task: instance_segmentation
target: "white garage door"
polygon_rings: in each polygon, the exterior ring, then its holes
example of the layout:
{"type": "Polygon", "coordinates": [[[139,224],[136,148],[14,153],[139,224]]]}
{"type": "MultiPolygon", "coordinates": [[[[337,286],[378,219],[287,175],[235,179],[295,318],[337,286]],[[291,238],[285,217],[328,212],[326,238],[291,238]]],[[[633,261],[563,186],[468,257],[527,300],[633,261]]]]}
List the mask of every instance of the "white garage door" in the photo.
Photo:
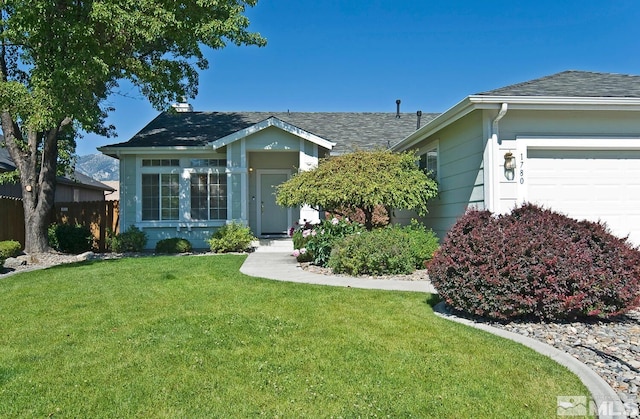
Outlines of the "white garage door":
{"type": "Polygon", "coordinates": [[[526,200],[540,204],[578,219],[585,219],[593,221],[604,220],[613,233],[621,237],[628,235],[633,244],[640,245],[640,150],[563,150],[527,149],[527,164],[528,168],[526,200]]]}

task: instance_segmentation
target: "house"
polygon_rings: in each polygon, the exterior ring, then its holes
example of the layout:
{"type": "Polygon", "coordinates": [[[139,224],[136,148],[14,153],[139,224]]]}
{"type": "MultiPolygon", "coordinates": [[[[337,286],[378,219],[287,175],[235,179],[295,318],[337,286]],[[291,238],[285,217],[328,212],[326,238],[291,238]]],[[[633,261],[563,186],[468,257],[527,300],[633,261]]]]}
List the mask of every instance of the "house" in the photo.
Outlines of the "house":
{"type": "MultiPolygon", "coordinates": [[[[401,114],[398,108],[396,113],[323,113],[195,112],[186,104],[179,104],[175,112],[163,112],[127,142],[102,147],[100,152],[120,159],[121,230],[133,224],[147,232],[151,249],[162,237],[186,237],[197,247],[206,247],[206,240],[220,225],[235,220],[248,224],[257,236],[282,235],[295,221],[318,220],[319,214],[309,208],[287,209],[275,205],[274,188],[297,171],[313,168],[321,158],[359,148],[388,147],[395,151],[418,150],[421,167],[431,171],[439,182],[439,196],[431,201],[430,211],[423,221],[442,237],[468,208],[475,207],[503,214],[524,201],[538,203],[576,218],[606,221],[615,235],[628,236],[636,244],[640,244],[640,76],[574,71],[565,72],[469,96],[442,114],[401,114]]],[[[397,222],[409,214],[396,212],[397,222]]]]}
{"type": "Polygon", "coordinates": [[[566,214],[574,218],[605,221],[613,233],[619,236],[628,236],[632,243],[640,246],[640,76],[574,71],[565,72],[469,96],[393,146],[393,150],[417,149],[424,162],[434,169],[439,183],[439,197],[433,200],[425,223],[442,236],[470,206],[498,213],[507,212],[520,202],[533,202],[566,214]]]}
{"type": "MultiPolygon", "coordinates": [[[[105,193],[112,193],[114,189],[106,185],[76,171],[70,175],[57,177],[56,182],[55,202],[72,202],[95,201],[101,201],[105,200],[105,193]]],[[[22,198],[22,192],[20,184],[0,184],[0,196],[15,198],[22,198]]],[[[15,165],[6,148],[0,146],[0,172],[7,172],[15,170],[15,165]]]]}
{"type": "Polygon", "coordinates": [[[246,223],[257,236],[285,235],[294,223],[302,220],[317,221],[320,215],[309,208],[283,208],[275,204],[274,187],[288,179],[295,172],[316,167],[320,158],[357,149],[384,148],[415,131],[419,123],[427,123],[435,114],[400,114],[399,101],[396,113],[335,113],[195,112],[186,104],[178,104],[175,111],[163,112],[127,142],[100,147],[101,153],[120,159],[120,228],[123,232],[132,224],[146,232],[149,238],[147,246],[153,249],[158,240],[170,237],[185,237],[197,248],[208,247],[206,240],[221,226],[231,221],[246,223]]]}

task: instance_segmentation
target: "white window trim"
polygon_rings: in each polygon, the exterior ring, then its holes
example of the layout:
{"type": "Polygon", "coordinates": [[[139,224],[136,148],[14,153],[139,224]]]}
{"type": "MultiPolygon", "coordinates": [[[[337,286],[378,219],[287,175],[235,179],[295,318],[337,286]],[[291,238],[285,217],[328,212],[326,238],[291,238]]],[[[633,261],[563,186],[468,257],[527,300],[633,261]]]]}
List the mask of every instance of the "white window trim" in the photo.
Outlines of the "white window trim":
{"type": "Polygon", "coordinates": [[[437,159],[436,166],[436,180],[438,183],[440,182],[441,172],[440,168],[441,164],[441,158],[439,146],[439,138],[428,143],[424,146],[419,148],[417,153],[419,157],[428,153],[429,151],[436,150],[437,159]]]}
{"type": "MultiPolygon", "coordinates": [[[[179,158],[181,167],[175,166],[142,166],[142,160],[148,159],[148,157],[137,157],[136,165],[138,169],[136,180],[137,199],[135,204],[136,210],[136,225],[141,228],[153,227],[182,229],[218,227],[226,224],[228,220],[191,220],[190,215],[191,206],[190,193],[190,173],[226,173],[229,185],[229,167],[185,167],[185,163],[190,166],[190,160],[197,157],[189,156],[179,158]],[[142,220],[142,174],[179,174],[179,215],[178,220],[142,220]]],[[[231,196],[231,189],[228,185],[227,190],[227,200],[230,204],[231,196]]],[[[226,158],[226,155],[219,154],[209,158],[226,158]]],[[[161,156],[157,157],[153,158],[164,158],[161,156]]]]}

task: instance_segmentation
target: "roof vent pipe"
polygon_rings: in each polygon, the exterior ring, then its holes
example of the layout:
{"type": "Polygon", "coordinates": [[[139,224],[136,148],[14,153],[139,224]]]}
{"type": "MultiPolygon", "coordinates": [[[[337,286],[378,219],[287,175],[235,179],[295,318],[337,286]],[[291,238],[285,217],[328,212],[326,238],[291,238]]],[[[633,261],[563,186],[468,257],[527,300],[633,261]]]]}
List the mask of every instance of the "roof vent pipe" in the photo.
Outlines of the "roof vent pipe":
{"type": "Polygon", "coordinates": [[[396,118],[400,118],[401,117],[400,112],[400,106],[401,100],[399,99],[397,99],[396,102],[397,107],[396,118]]]}
{"type": "Polygon", "coordinates": [[[418,110],[416,114],[417,116],[417,126],[416,130],[420,129],[421,123],[422,110],[418,110]]]}

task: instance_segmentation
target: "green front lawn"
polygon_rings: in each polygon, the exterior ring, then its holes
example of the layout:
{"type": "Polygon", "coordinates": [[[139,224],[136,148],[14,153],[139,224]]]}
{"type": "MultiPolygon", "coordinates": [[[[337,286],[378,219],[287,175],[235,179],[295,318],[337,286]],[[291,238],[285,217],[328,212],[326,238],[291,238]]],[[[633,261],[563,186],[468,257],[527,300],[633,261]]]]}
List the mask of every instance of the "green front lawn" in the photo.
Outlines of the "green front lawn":
{"type": "Polygon", "coordinates": [[[257,415],[295,417],[369,417],[373,416],[458,418],[463,417],[555,417],[557,395],[587,395],[577,377],[551,360],[517,344],[434,316],[431,305],[434,299],[426,294],[352,289],[277,282],[248,277],[238,273],[244,256],[217,256],[158,257],[87,263],[25,273],[0,280],[0,417],[244,417],[257,415]]]}

